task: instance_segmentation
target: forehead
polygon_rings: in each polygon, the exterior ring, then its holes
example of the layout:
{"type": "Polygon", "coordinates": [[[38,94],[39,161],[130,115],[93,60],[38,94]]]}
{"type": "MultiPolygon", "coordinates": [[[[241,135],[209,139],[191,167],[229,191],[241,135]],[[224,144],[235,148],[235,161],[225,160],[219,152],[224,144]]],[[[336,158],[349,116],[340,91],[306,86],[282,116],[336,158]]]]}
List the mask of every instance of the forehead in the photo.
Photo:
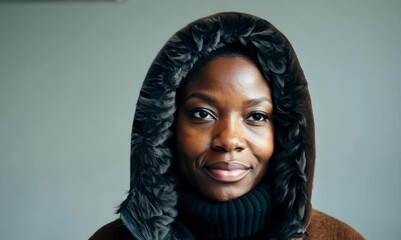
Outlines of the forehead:
{"type": "Polygon", "coordinates": [[[248,58],[240,56],[219,56],[203,65],[191,76],[183,90],[183,96],[198,91],[203,91],[214,92],[220,94],[230,95],[230,93],[249,95],[266,96],[271,96],[270,89],[259,68],[255,63],[248,58]]]}

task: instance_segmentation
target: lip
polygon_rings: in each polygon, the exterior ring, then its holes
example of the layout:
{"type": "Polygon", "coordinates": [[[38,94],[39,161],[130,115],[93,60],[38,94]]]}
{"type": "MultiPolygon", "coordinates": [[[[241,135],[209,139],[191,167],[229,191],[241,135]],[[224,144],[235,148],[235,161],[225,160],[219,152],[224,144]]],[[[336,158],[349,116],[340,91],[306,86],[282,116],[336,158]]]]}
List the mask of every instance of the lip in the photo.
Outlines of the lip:
{"type": "Polygon", "coordinates": [[[248,174],[251,168],[238,161],[231,161],[229,162],[218,162],[206,165],[204,168],[207,174],[214,179],[220,182],[229,183],[240,181],[243,178],[248,174]]]}

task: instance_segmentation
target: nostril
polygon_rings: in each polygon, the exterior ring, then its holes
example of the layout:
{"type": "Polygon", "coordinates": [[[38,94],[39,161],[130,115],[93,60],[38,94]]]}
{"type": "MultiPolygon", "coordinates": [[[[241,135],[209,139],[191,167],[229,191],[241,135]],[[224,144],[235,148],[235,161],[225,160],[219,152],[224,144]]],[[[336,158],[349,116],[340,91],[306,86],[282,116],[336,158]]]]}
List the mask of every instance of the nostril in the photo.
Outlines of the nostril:
{"type": "Polygon", "coordinates": [[[233,151],[239,151],[237,152],[244,150],[246,147],[246,142],[243,135],[242,136],[242,131],[239,125],[234,121],[235,119],[229,122],[221,122],[221,127],[217,128],[218,132],[216,132],[212,139],[211,146],[213,150],[218,151],[230,152],[233,151]]]}
{"type": "Polygon", "coordinates": [[[227,149],[222,146],[213,146],[213,149],[217,151],[227,152],[227,149]]]}
{"type": "Polygon", "coordinates": [[[236,151],[240,151],[244,150],[244,147],[240,146],[239,146],[235,148],[236,151]]]}
{"type": "Polygon", "coordinates": [[[212,146],[212,149],[216,151],[228,152],[233,151],[239,151],[239,152],[245,149],[245,147],[240,144],[216,144],[212,146]]]}

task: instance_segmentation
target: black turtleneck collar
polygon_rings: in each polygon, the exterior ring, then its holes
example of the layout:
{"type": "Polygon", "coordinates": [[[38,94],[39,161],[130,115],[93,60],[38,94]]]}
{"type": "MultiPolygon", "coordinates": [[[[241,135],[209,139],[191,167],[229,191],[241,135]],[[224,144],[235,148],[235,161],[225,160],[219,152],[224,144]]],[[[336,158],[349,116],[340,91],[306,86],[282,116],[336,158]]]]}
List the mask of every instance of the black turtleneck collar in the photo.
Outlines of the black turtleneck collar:
{"type": "Polygon", "coordinates": [[[218,202],[210,200],[198,194],[191,193],[190,191],[181,188],[179,192],[178,211],[178,220],[186,226],[195,237],[197,239],[256,239],[260,236],[266,234],[268,217],[271,210],[272,200],[270,187],[266,183],[260,184],[248,193],[236,199],[223,202],[218,202]]]}

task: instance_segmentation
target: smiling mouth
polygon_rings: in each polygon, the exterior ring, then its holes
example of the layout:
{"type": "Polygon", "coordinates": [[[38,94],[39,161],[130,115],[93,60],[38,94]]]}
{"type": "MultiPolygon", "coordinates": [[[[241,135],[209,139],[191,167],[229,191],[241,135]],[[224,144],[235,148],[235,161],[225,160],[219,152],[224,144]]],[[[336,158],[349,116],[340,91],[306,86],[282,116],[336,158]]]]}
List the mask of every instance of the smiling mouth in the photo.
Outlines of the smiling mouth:
{"type": "Polygon", "coordinates": [[[239,161],[234,161],[232,162],[219,162],[210,164],[205,166],[204,168],[207,174],[217,181],[227,183],[237,182],[238,181],[245,177],[249,172],[251,168],[244,165],[244,164],[237,162],[239,161]]]}

